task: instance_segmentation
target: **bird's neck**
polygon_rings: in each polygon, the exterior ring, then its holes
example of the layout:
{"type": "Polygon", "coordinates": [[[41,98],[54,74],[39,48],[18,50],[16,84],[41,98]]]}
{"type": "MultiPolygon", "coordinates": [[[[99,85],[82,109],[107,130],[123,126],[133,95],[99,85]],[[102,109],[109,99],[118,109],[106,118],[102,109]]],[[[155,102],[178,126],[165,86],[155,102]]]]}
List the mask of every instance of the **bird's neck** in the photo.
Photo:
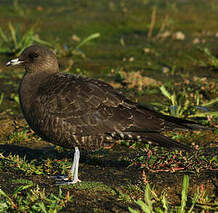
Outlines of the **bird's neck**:
{"type": "Polygon", "coordinates": [[[30,110],[31,106],[35,103],[38,90],[41,83],[45,80],[51,75],[55,73],[45,72],[30,73],[26,72],[23,77],[20,84],[19,89],[19,95],[21,107],[25,117],[26,117],[25,114],[27,114],[30,110]]]}

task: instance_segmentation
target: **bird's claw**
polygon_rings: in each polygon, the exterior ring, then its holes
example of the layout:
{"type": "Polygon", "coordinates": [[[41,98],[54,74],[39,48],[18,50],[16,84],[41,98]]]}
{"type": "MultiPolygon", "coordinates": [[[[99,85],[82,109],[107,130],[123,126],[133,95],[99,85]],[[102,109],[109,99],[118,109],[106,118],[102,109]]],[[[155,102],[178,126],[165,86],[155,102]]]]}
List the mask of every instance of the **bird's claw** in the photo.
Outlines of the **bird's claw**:
{"type": "Polygon", "coordinates": [[[74,184],[78,182],[80,182],[82,181],[77,178],[74,178],[73,181],[70,177],[69,179],[69,176],[52,176],[49,178],[55,179],[56,183],[55,181],[55,185],[67,185],[74,184]]]}

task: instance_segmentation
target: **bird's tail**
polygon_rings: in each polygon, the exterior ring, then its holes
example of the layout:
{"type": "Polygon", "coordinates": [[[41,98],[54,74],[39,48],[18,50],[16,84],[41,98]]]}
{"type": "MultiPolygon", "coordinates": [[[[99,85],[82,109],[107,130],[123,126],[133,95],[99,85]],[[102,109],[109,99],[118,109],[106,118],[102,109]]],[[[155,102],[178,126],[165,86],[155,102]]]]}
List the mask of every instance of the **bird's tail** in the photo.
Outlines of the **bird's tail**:
{"type": "Polygon", "coordinates": [[[148,111],[154,116],[154,120],[156,116],[157,119],[163,120],[164,124],[164,129],[167,130],[203,130],[214,130],[214,128],[212,127],[206,126],[201,124],[194,121],[191,121],[186,119],[174,117],[172,116],[164,115],[159,112],[153,111],[153,110],[140,105],[139,108],[146,111],[147,113],[148,111]]]}
{"type": "Polygon", "coordinates": [[[170,116],[162,115],[165,121],[165,129],[168,130],[177,129],[181,129],[186,130],[184,129],[191,130],[213,130],[213,128],[211,127],[206,126],[193,121],[188,120],[180,118],[178,118],[170,116]]]}
{"type": "Polygon", "coordinates": [[[141,136],[141,140],[146,142],[148,141],[152,143],[153,145],[153,143],[167,148],[178,148],[183,149],[189,151],[193,151],[194,149],[188,145],[178,142],[172,139],[158,133],[146,133],[146,137],[141,136]]]}

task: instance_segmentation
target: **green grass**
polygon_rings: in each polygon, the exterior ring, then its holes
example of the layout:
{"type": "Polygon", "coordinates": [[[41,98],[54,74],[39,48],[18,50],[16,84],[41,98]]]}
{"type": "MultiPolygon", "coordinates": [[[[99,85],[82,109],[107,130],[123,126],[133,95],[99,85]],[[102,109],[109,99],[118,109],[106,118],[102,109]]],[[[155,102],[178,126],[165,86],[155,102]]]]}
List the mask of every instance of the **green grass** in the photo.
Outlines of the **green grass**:
{"type": "Polygon", "coordinates": [[[49,213],[54,212],[52,213],[58,212],[64,208],[71,200],[72,198],[69,193],[70,192],[64,193],[62,192],[61,188],[59,188],[59,192],[56,196],[52,193],[46,193],[45,189],[41,189],[38,185],[36,186],[35,186],[31,183],[27,185],[22,185],[17,188],[12,194],[13,195],[9,195],[6,193],[1,189],[0,190],[0,212],[38,212],[49,213]],[[30,189],[28,192],[26,190],[30,189]],[[22,194],[25,193],[25,196],[22,194]]]}
{"type": "Polygon", "coordinates": [[[1,38],[0,45],[0,54],[15,55],[20,55],[21,52],[27,47],[33,44],[33,43],[37,43],[49,46],[51,46],[51,44],[49,42],[41,40],[37,34],[35,32],[33,27],[29,30],[25,32],[21,33],[20,24],[17,24],[15,28],[9,21],[7,33],[3,28],[0,27],[0,40],[1,38]]]}
{"type": "Polygon", "coordinates": [[[200,60],[194,59],[193,60],[195,63],[196,64],[209,69],[216,70],[218,69],[218,58],[214,55],[212,53],[210,49],[206,47],[203,48],[199,47],[199,51],[203,53],[204,59],[200,60]]]}
{"type": "Polygon", "coordinates": [[[0,96],[0,105],[1,105],[4,99],[4,93],[1,93],[0,96]]]}
{"type": "Polygon", "coordinates": [[[164,108],[163,112],[166,111],[171,115],[177,117],[200,117],[213,116],[218,117],[218,111],[212,112],[211,113],[207,107],[214,105],[218,103],[218,98],[215,98],[209,101],[210,102],[201,103],[200,97],[199,90],[193,89],[189,87],[184,87],[183,89],[175,91],[174,90],[172,94],[168,92],[165,86],[164,85],[160,87],[160,89],[162,93],[169,101],[169,105],[164,108]],[[191,97],[190,95],[192,92],[193,96],[191,97]]]}
{"type": "Polygon", "coordinates": [[[18,155],[13,155],[11,154],[6,157],[3,156],[3,154],[1,154],[0,159],[2,159],[1,166],[10,167],[15,169],[16,170],[21,171],[28,175],[35,174],[39,175],[40,174],[44,174],[44,168],[40,165],[38,164],[39,162],[35,160],[30,161],[30,163],[27,159],[26,161],[26,157],[22,157],[18,155]]]}
{"type": "Polygon", "coordinates": [[[91,41],[95,39],[100,37],[100,33],[93,33],[81,41],[80,42],[80,38],[76,37],[74,40],[77,40],[78,44],[73,43],[73,38],[72,39],[71,44],[70,42],[66,45],[62,45],[59,43],[54,44],[56,53],[58,57],[80,56],[80,57],[84,58],[86,57],[84,51],[82,51],[81,47],[85,45],[91,41]]]}
{"type": "MultiPolygon", "coordinates": [[[[216,208],[217,203],[210,203],[206,194],[203,191],[203,194],[200,192],[199,187],[192,197],[188,196],[189,182],[189,176],[185,175],[183,179],[183,183],[181,195],[181,201],[180,205],[175,206],[171,206],[169,202],[166,197],[167,193],[167,192],[161,193],[163,194],[159,197],[157,196],[154,189],[151,189],[150,185],[148,184],[146,185],[144,197],[144,201],[140,200],[135,201],[135,202],[140,208],[144,213],[156,213],[154,212],[163,213],[190,213],[195,212],[194,209],[196,206],[200,211],[198,212],[213,211],[218,210],[217,206],[216,208]],[[188,203],[186,202],[189,201],[188,203]]],[[[130,207],[129,208],[129,212],[132,213],[137,213],[142,212],[138,210],[130,207]]]]}

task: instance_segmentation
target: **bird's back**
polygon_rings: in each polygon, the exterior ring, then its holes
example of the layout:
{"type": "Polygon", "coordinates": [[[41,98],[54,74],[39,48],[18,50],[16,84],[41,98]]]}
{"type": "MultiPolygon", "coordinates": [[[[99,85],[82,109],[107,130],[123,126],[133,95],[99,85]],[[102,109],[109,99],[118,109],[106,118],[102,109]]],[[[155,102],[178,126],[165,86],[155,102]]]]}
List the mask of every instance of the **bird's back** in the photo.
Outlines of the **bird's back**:
{"type": "Polygon", "coordinates": [[[184,129],[188,127],[180,122],[182,120],[162,115],[156,112],[130,101],[108,84],[98,80],[62,73],[55,73],[43,80],[40,84],[37,92],[26,118],[31,128],[39,135],[46,140],[58,145],[66,147],[73,147],[77,146],[89,150],[95,150],[110,146],[120,139],[133,140],[153,141],[162,145],[171,146],[168,140],[164,143],[165,136],[160,135],[160,132],[166,129],[182,128],[184,129]]]}

